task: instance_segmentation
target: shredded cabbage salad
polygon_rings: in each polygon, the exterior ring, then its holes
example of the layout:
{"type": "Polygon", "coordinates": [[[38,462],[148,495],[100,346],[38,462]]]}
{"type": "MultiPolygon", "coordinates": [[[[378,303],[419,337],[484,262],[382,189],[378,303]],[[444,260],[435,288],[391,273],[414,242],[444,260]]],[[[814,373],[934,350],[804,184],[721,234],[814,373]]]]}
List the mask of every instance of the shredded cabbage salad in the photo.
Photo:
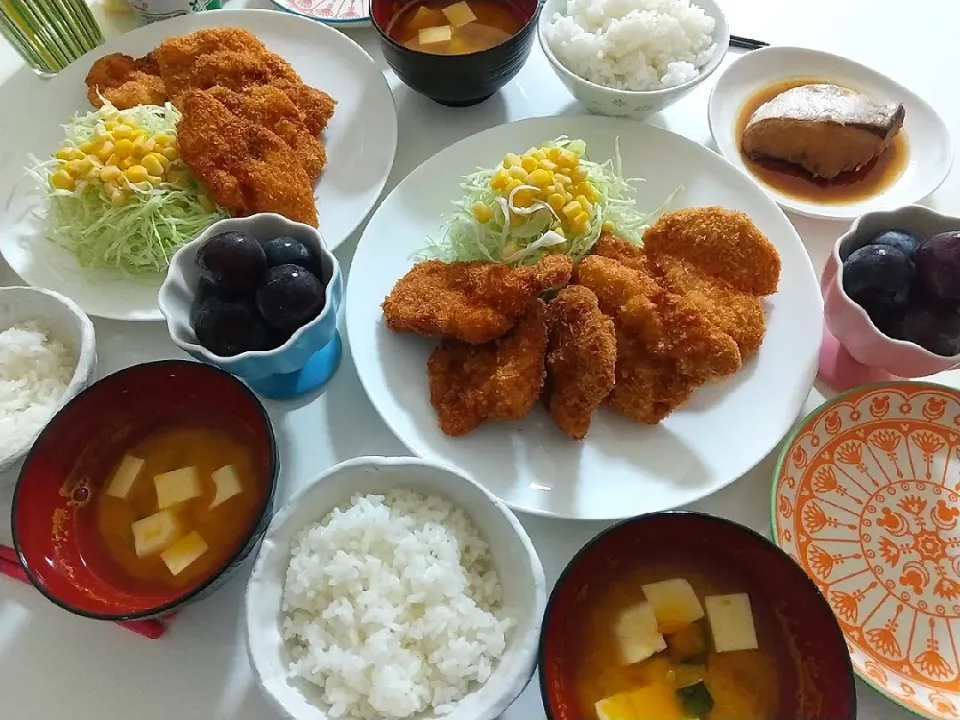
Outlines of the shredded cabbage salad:
{"type": "MultiPolygon", "coordinates": [[[[49,201],[40,213],[48,239],[72,253],[83,267],[114,268],[128,274],[164,273],[174,253],[212,224],[229,214],[210,200],[199,182],[184,165],[178,185],[165,181],[155,184],[143,182],[125,184],[127,198],[121,205],[111,198],[110,187],[96,180],[80,180],[74,189],[57,189],[50,179],[63,163],[55,157],[44,161],[33,158],[34,166],[27,169],[49,201]]],[[[99,110],[77,115],[64,126],[66,141],[62,148],[78,148],[94,139],[95,133],[103,133],[105,122],[126,123],[150,135],[164,134],[174,138],[180,114],[169,102],[163,107],[144,105],[121,111],[106,102],[99,110]]]]}
{"type": "Polygon", "coordinates": [[[520,185],[505,197],[490,185],[494,177],[506,165],[480,169],[464,178],[462,199],[453,202],[457,209],[447,224],[443,237],[438,241],[432,240],[420,256],[452,261],[489,261],[514,265],[536,264],[547,252],[569,254],[576,262],[588,254],[604,229],[614,231],[621,238],[642,246],[642,235],[682,188],[678,188],[654,211],[644,212],[637,209],[634,196],[636,184],[644,179],[624,177],[618,138],[615,143],[614,157],[603,162],[589,161],[585,141],[563,136],[541,145],[540,149],[565,148],[579,156],[579,166],[586,171],[586,180],[596,189],[596,200],[592,203],[586,228],[579,233],[558,232],[561,218],[556,209],[540,198],[527,206],[514,204],[517,193],[524,189],[535,191],[535,187],[520,185]],[[479,203],[491,209],[493,216],[484,222],[477,218],[475,209],[479,203]]]}

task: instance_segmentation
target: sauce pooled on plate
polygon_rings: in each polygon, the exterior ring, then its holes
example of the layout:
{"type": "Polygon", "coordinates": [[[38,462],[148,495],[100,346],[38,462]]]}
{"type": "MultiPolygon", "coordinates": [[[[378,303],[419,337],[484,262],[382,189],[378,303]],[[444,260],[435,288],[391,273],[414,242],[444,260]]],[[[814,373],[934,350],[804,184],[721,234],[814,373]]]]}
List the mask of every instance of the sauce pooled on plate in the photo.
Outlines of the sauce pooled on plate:
{"type": "Polygon", "coordinates": [[[388,31],[388,36],[410,50],[437,55],[463,55],[483,51],[499,45],[517,34],[524,26],[525,20],[510,0],[462,0],[455,2],[448,0],[418,0],[403,7],[391,22],[388,31]]]}

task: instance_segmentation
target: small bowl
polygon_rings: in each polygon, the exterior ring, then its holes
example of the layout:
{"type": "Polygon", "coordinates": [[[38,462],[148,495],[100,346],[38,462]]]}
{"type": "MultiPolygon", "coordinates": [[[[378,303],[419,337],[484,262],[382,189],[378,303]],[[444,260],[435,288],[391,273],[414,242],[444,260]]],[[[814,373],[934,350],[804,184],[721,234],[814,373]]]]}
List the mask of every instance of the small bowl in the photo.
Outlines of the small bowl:
{"type": "Polygon", "coordinates": [[[913,205],[886,211],[870,212],[859,217],[847,232],[838,239],[828,257],[821,279],[826,329],[848,358],[832,359],[827,366],[825,355],[821,353],[821,373],[830,385],[839,390],[868,382],[888,380],[892,377],[909,378],[922,377],[960,366],[960,355],[951,357],[938,355],[910,342],[890,338],[878,329],[865,311],[845,293],[842,283],[842,262],[852,252],[865,245],[882,231],[898,229],[907,231],[922,239],[941,232],[960,229],[960,218],[941,214],[923,206],[913,205]]]}
{"type": "MultiPolygon", "coordinates": [[[[495,720],[516,700],[529,682],[536,666],[536,650],[546,598],[544,571],[533,544],[513,513],[487,490],[454,469],[412,457],[360,457],[330,468],[293,496],[271,522],[256,561],[246,592],[247,647],[251,665],[263,692],[280,715],[291,720],[328,720],[317,689],[290,682],[288,670],[290,659],[282,634],[281,605],[292,540],[302,527],[319,520],[355,495],[403,487],[424,494],[441,496],[463,509],[478,531],[488,541],[503,590],[505,606],[518,623],[509,632],[505,654],[486,683],[460,700],[450,714],[439,716],[451,720],[495,720]]],[[[416,720],[433,720],[434,714],[420,714],[416,720]]]]}
{"type": "Polygon", "coordinates": [[[538,26],[539,41],[553,71],[574,97],[592,113],[606,116],[625,117],[642,120],[676,103],[708,78],[721,64],[729,48],[730,36],[729,28],[724,14],[715,0],[694,0],[694,4],[704,10],[705,14],[715,20],[713,39],[716,46],[713,57],[701,70],[697,77],[683,84],[668,88],[650,91],[631,91],[609,88],[589,81],[576,75],[559,61],[552,50],[546,36],[547,27],[557,13],[566,15],[566,0],[546,0],[541,11],[538,26]]]}
{"type": "Polygon", "coordinates": [[[167,276],[159,291],[158,301],[172,341],[197,360],[220,368],[241,378],[258,393],[269,398],[288,398],[300,396],[320,388],[333,376],[341,360],[342,344],[337,328],[338,314],[343,296],[343,281],[339,262],[326,246],[319,232],[311,226],[291,221],[277,214],[262,213],[247,217],[225,219],[213,224],[195,240],[182,247],[172,258],[167,276]],[[300,328],[281,347],[266,351],[247,351],[231,357],[222,357],[215,355],[199,344],[190,321],[191,309],[200,278],[196,263],[197,252],[206,240],[213,236],[228,231],[244,232],[262,243],[281,236],[291,237],[305,244],[320,260],[326,292],[324,308],[317,317],[300,328]]]}
{"type": "Polygon", "coordinates": [[[813,582],[791,558],[766,538],[743,526],[721,518],[690,512],[668,512],[643,515],[620,523],[600,533],[575,556],[562,573],[548,601],[539,651],[540,687],[548,720],[580,720],[582,715],[577,696],[576,669],[582,660],[579,631],[584,625],[586,608],[609,589],[612,581],[645,565],[656,567],[658,577],[650,577],[650,582],[684,576],[682,568],[700,569],[732,592],[748,592],[757,622],[760,642],[770,648],[779,673],[781,693],[778,717],[811,720],[856,720],[856,697],[854,676],[845,641],[830,606],[813,582]]]}
{"type": "Polygon", "coordinates": [[[222,370],[187,360],[167,360],[133,366],[102,378],[66,404],[42,432],[24,462],[13,498],[11,523],[15,548],[31,582],[51,601],[77,615],[111,621],[159,616],[210,594],[224,582],[257,545],[271,517],[279,465],[277,447],[271,422],[258,398],[242,383],[222,370]],[[97,527],[97,494],[117,460],[132,444],[162,426],[182,422],[203,422],[242,437],[254,456],[253,466],[263,471],[264,496],[239,547],[225,562],[197,584],[183,588],[147,586],[123,573],[102,544],[97,527]]]}
{"type": "MultiPolygon", "coordinates": [[[[77,353],[77,364],[72,377],[51,417],[66,403],[91,383],[96,373],[97,361],[94,326],[87,315],[72,301],[56,292],[30,287],[0,287],[0,331],[27,321],[37,321],[50,331],[52,337],[77,353]]],[[[36,438],[29,438],[18,448],[6,456],[0,456],[0,487],[11,484],[16,476],[14,469],[21,462],[36,438]]]]}
{"type": "Polygon", "coordinates": [[[513,4],[526,19],[526,23],[517,34],[499,45],[482,51],[464,55],[447,56],[420,52],[404,47],[387,34],[398,11],[411,4],[409,0],[371,0],[370,13],[373,24],[381,38],[381,48],[386,62],[406,85],[440,104],[452,107],[464,107],[476,105],[489,98],[518,74],[530,54],[540,5],[539,0],[501,0],[513,4]]]}

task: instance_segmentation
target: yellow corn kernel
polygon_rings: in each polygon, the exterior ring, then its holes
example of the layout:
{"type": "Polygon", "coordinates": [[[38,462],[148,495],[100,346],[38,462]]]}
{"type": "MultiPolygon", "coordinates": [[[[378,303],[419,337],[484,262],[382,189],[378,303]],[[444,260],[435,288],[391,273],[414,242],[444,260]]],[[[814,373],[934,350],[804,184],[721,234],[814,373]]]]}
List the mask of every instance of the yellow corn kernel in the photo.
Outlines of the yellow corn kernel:
{"type": "Polygon", "coordinates": [[[120,206],[124,205],[127,201],[129,197],[128,193],[121,189],[117,189],[112,192],[110,196],[111,202],[114,206],[120,206]]]}
{"type": "Polygon", "coordinates": [[[531,207],[535,199],[534,191],[526,188],[523,188],[518,190],[513,196],[513,201],[512,203],[514,207],[523,208],[531,207]]]}
{"type": "Polygon", "coordinates": [[[585,183],[585,195],[590,202],[596,202],[599,197],[599,192],[591,183],[585,183]]]}
{"type": "Polygon", "coordinates": [[[586,197],[582,195],[575,196],[575,200],[581,207],[586,213],[591,213],[593,209],[592,204],[588,201],[586,197]]]}
{"type": "Polygon", "coordinates": [[[567,203],[561,210],[561,214],[572,220],[576,215],[582,212],[582,209],[579,203],[574,200],[567,203]]]}
{"type": "Polygon", "coordinates": [[[555,175],[555,181],[559,182],[562,186],[567,187],[572,186],[572,181],[568,175],[562,172],[556,172],[555,175]]]}
{"type": "Polygon", "coordinates": [[[61,160],[67,162],[73,159],[73,149],[68,147],[62,147],[56,151],[55,155],[56,159],[61,160]]]}
{"type": "Polygon", "coordinates": [[[546,150],[539,148],[534,151],[533,155],[538,160],[536,161],[540,162],[547,159],[546,150]]]}
{"type": "Polygon", "coordinates": [[[553,162],[558,163],[562,150],[562,148],[556,147],[550,147],[546,152],[548,160],[553,162]]]}
{"type": "Polygon", "coordinates": [[[508,173],[504,169],[499,169],[494,174],[490,182],[491,189],[496,190],[501,190],[505,188],[509,179],[508,173]]]}
{"type": "Polygon", "coordinates": [[[521,163],[521,158],[514,153],[507,153],[502,164],[504,169],[508,169],[512,167],[519,166],[521,163]]]}
{"type": "Polygon", "coordinates": [[[584,168],[580,167],[576,167],[570,171],[569,175],[571,180],[575,185],[579,185],[585,181],[587,177],[587,172],[584,168]]]}
{"type": "Polygon", "coordinates": [[[577,168],[579,164],[579,157],[577,154],[566,148],[562,148],[558,154],[557,158],[555,161],[561,168],[572,169],[577,168]]]}
{"type": "Polygon", "coordinates": [[[543,189],[553,182],[553,174],[545,169],[539,168],[530,173],[525,179],[525,183],[532,186],[543,189]]]}
{"type": "Polygon", "coordinates": [[[96,156],[103,162],[108,163],[111,156],[113,156],[114,144],[110,141],[105,141],[96,152],[96,156]]]}
{"type": "Polygon", "coordinates": [[[158,186],[164,181],[163,177],[159,176],[155,176],[151,174],[148,177],[148,183],[153,186],[158,186]]]}
{"type": "Polygon", "coordinates": [[[108,165],[100,169],[99,174],[100,179],[105,183],[115,182],[121,177],[122,171],[114,165],[108,165]]]}
{"type": "Polygon", "coordinates": [[[136,130],[128,125],[124,124],[118,124],[111,130],[115,139],[132,139],[136,134],[136,130]]]}
{"type": "Polygon", "coordinates": [[[126,170],[136,164],[136,160],[132,157],[127,157],[129,158],[124,158],[119,161],[118,166],[121,170],[126,170]]]}
{"type": "Polygon", "coordinates": [[[614,232],[614,224],[610,221],[604,221],[601,226],[602,231],[607,232],[614,232]]]}
{"type": "Polygon", "coordinates": [[[521,166],[525,173],[530,173],[537,169],[539,166],[537,159],[529,155],[525,155],[521,161],[521,166]]]}
{"type": "Polygon", "coordinates": [[[177,147],[172,146],[168,146],[163,149],[162,153],[164,157],[171,161],[175,161],[181,158],[180,153],[177,147]]]}
{"type": "Polygon", "coordinates": [[[123,173],[124,177],[131,183],[147,182],[150,174],[144,166],[136,164],[124,170],[123,173]]]}
{"type": "Polygon", "coordinates": [[[88,141],[87,142],[81,143],[79,147],[80,151],[86,154],[94,154],[97,149],[97,146],[94,142],[88,141]]]}
{"type": "Polygon", "coordinates": [[[134,153],[134,143],[129,139],[124,139],[116,140],[114,151],[119,158],[126,158],[132,156],[134,153]]]}
{"type": "Polygon", "coordinates": [[[62,169],[69,173],[71,175],[76,177],[86,172],[81,170],[81,160],[71,160],[62,166],[62,169]]]}
{"type": "Polygon", "coordinates": [[[89,157],[85,156],[84,158],[78,161],[78,174],[86,175],[95,168],[95,160],[89,157]]]}
{"type": "Polygon", "coordinates": [[[488,222],[492,217],[492,211],[486,204],[481,201],[478,201],[472,205],[472,211],[475,218],[479,223],[484,224],[488,222]]]}
{"type": "Polygon", "coordinates": [[[171,136],[164,134],[157,134],[152,137],[158,147],[168,147],[173,145],[174,140],[171,136]]]}
{"type": "Polygon", "coordinates": [[[93,136],[96,141],[104,141],[111,138],[110,132],[102,124],[98,124],[94,129],[93,136]]]}
{"type": "Polygon", "coordinates": [[[552,228],[553,231],[560,236],[566,238],[566,233],[562,226],[558,225],[556,227],[552,228]]]}
{"type": "Polygon", "coordinates": [[[550,206],[555,212],[559,212],[563,207],[565,203],[565,198],[562,194],[554,192],[548,196],[547,201],[550,206]]]}
{"type": "Polygon", "coordinates": [[[111,132],[116,130],[120,123],[116,121],[112,120],[106,120],[103,125],[106,130],[111,132]]]}
{"type": "Polygon", "coordinates": [[[518,187],[523,184],[522,181],[515,178],[510,178],[503,194],[507,196],[511,192],[518,187]]]}
{"type": "Polygon", "coordinates": [[[76,181],[74,177],[64,170],[59,170],[51,176],[51,183],[54,188],[62,190],[74,190],[76,186],[76,181]]]}
{"type": "Polygon", "coordinates": [[[589,216],[587,212],[582,212],[577,215],[573,217],[571,223],[576,231],[581,231],[585,230],[589,222],[589,216]]]}
{"type": "Polygon", "coordinates": [[[163,156],[151,153],[143,157],[140,164],[144,167],[149,174],[153,176],[162,177],[165,171],[165,166],[170,163],[163,156]]]}
{"type": "Polygon", "coordinates": [[[540,162],[540,168],[548,171],[552,173],[558,169],[558,165],[550,159],[547,159],[540,162]]]}
{"type": "Polygon", "coordinates": [[[512,167],[508,172],[509,177],[517,180],[521,182],[525,180],[527,175],[529,171],[526,170],[522,167],[512,167]]]}
{"type": "Polygon", "coordinates": [[[520,248],[515,242],[510,241],[503,246],[501,253],[501,258],[508,258],[518,252],[520,248]]]}
{"type": "Polygon", "coordinates": [[[216,209],[216,205],[207,194],[201,194],[197,197],[201,205],[206,212],[214,212],[216,209]]]}

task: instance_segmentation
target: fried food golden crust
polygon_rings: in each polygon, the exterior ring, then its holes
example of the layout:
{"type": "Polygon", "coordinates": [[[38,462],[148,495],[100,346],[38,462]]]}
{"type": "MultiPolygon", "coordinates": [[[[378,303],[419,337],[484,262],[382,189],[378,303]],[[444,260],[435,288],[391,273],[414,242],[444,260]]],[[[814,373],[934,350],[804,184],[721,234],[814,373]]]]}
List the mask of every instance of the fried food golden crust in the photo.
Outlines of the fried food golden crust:
{"type": "Polygon", "coordinates": [[[598,298],[600,309],[606,314],[618,320],[635,332],[642,334],[652,343],[656,343],[661,331],[659,316],[656,310],[655,301],[662,293],[662,289],[653,278],[608,257],[593,255],[583,259],[577,267],[573,279],[574,283],[589,288],[598,298]]]}
{"type": "Polygon", "coordinates": [[[672,359],[681,373],[699,384],[731,375],[739,370],[742,363],[739,349],[732,337],[718,328],[701,312],[684,298],[665,291],[657,300],[656,305],[660,317],[662,334],[658,346],[650,350],[656,354],[672,359]]]}
{"type": "Polygon", "coordinates": [[[737,290],[758,296],[770,295],[777,291],[781,269],[781,260],[773,245],[744,213],[717,207],[689,208],[664,214],[644,235],[644,253],[655,262],[661,255],[669,255],[692,265],[705,274],[722,279],[737,290]]]}
{"type": "Polygon", "coordinates": [[[471,344],[481,344],[505,335],[526,310],[531,300],[546,290],[566,286],[572,271],[572,261],[568,256],[552,254],[533,266],[517,268],[479,261],[447,263],[437,260],[418,263],[397,283],[382,304],[387,327],[396,332],[413,332],[430,337],[449,337],[471,344]]]}
{"type": "Polygon", "coordinates": [[[158,76],[156,64],[151,55],[138,59],[119,53],[113,53],[100,58],[93,63],[85,78],[88,99],[95,108],[101,107],[105,99],[122,111],[139,105],[163,105],[168,99],[163,80],[158,76]]]}
{"type": "Polygon", "coordinates": [[[311,182],[318,178],[326,163],[325,147],[306,126],[303,115],[282,90],[269,84],[236,91],[218,85],[207,92],[234,114],[243,119],[273,132],[290,146],[311,182]]]}
{"type": "Polygon", "coordinates": [[[644,274],[650,276],[651,272],[648,260],[643,248],[620,238],[611,232],[603,231],[591,250],[591,254],[615,260],[626,266],[644,274]]]}
{"type": "Polygon", "coordinates": [[[207,188],[216,202],[235,215],[243,216],[258,212],[275,212],[295,221],[317,226],[318,220],[311,182],[290,147],[274,133],[235,115],[208,93],[195,90],[185,93],[180,107],[182,118],[178,126],[178,140],[184,161],[207,188]]]}
{"type": "Polygon", "coordinates": [[[324,91],[311,87],[300,82],[294,82],[282,80],[271,83],[283,91],[304,116],[304,122],[311,133],[316,136],[321,134],[334,114],[337,101],[324,91]]]}
{"type": "Polygon", "coordinates": [[[613,320],[600,311],[596,295],[586,287],[573,285],[562,290],[547,306],[547,324],[549,340],[549,350],[547,359],[548,408],[552,417],[560,429],[572,438],[579,440],[584,438],[589,428],[594,411],[598,408],[614,386],[617,352],[613,320]]]}
{"type": "Polygon", "coordinates": [[[660,256],[655,263],[661,285],[671,292],[681,296],[699,311],[720,330],[731,336],[738,346],[741,358],[745,360],[756,353],[762,343],[766,331],[764,310],[761,298],[737,290],[724,280],[703,274],[679,260],[670,256],[660,256]]]}
{"type": "Polygon", "coordinates": [[[431,402],[437,413],[439,426],[444,433],[451,436],[461,436],[473,430],[486,420],[520,420],[529,413],[543,386],[545,372],[544,365],[547,339],[543,302],[536,298],[531,301],[511,332],[502,338],[482,345],[471,345],[455,340],[444,340],[428,359],[428,376],[431,402]]]}

